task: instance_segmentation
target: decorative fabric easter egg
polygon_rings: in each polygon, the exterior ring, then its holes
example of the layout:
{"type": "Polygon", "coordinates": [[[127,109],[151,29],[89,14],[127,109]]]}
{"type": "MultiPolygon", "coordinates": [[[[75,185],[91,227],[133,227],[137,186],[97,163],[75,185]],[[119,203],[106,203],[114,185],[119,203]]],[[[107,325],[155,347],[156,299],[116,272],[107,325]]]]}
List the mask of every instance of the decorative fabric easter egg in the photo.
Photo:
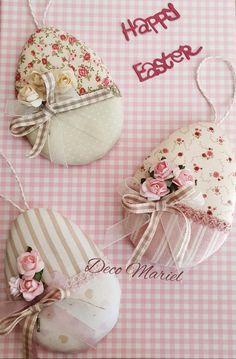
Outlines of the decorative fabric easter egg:
{"type": "Polygon", "coordinates": [[[12,121],[10,128],[12,134],[17,137],[27,136],[33,147],[29,157],[35,157],[40,153],[55,163],[69,165],[78,165],[90,163],[102,157],[112,148],[119,138],[121,133],[123,120],[122,103],[120,92],[103,63],[96,53],[75,37],[63,31],[50,27],[45,27],[37,30],[28,39],[21,53],[16,75],[16,88],[18,101],[21,105],[20,111],[17,106],[16,113],[17,117],[12,121]]]}
{"type": "MultiPolygon", "coordinates": [[[[191,227],[191,235],[180,264],[177,257],[181,250],[185,229],[184,219],[181,213],[169,213],[164,210],[160,215],[160,220],[156,229],[155,234],[146,251],[147,258],[152,262],[171,267],[176,265],[183,268],[197,265],[218,250],[224,242],[230,232],[235,205],[236,167],[230,145],[221,128],[209,122],[201,122],[178,130],[156,148],[147,158],[134,175],[135,180],[140,183],[149,176],[149,170],[162,160],[180,167],[184,166],[189,169],[196,182],[196,191],[200,197],[196,200],[191,197],[183,200],[176,205],[181,212],[187,217],[191,227]]],[[[132,242],[137,246],[147,226],[146,224],[142,229],[134,233],[131,237],[132,242]]]]}
{"type": "Polygon", "coordinates": [[[27,246],[37,251],[44,262],[43,282],[51,287],[52,274],[56,272],[59,277],[67,278],[64,287],[70,290],[70,296],[62,301],[58,301],[51,306],[46,307],[39,313],[40,325],[40,331],[34,330],[34,335],[37,342],[50,350],[61,352],[71,352],[82,351],[89,348],[89,344],[92,340],[93,346],[111,331],[118,319],[120,298],[120,287],[116,277],[109,274],[100,274],[86,277],[86,273],[83,272],[89,259],[104,257],[96,246],[82,231],[78,226],[59,214],[51,210],[41,209],[29,209],[18,216],[12,225],[6,251],[5,267],[6,277],[9,282],[11,278],[16,276],[19,271],[19,256],[26,251],[27,246]],[[81,333],[85,334],[84,324],[93,331],[92,337],[88,341],[80,337],[81,333]]]}
{"type": "MultiPolygon", "coordinates": [[[[212,59],[222,61],[222,58],[210,58],[203,59],[197,71],[197,84],[200,91],[211,107],[215,116],[215,122],[199,122],[177,130],[164,141],[148,156],[132,178],[127,179],[122,193],[122,203],[127,215],[122,224],[122,239],[128,234],[135,248],[132,255],[127,264],[127,270],[131,275],[136,263],[140,263],[144,256],[152,263],[156,263],[162,266],[181,268],[187,268],[197,265],[209,257],[219,249],[230,233],[235,206],[236,166],[230,144],[219,125],[227,118],[234,103],[236,90],[236,74],[231,64],[223,59],[232,73],[234,93],[232,97],[230,107],[222,119],[218,119],[217,112],[212,103],[203,90],[200,81],[200,70],[204,63],[212,59]]],[[[117,233],[121,226],[115,227],[117,233]]]]}

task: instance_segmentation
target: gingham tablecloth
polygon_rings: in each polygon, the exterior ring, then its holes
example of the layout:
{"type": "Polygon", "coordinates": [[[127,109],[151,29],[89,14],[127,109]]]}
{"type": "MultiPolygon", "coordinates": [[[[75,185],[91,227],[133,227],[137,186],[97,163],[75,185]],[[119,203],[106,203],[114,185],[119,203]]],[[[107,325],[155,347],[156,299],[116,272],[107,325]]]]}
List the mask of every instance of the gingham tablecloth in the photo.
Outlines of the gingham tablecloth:
{"type": "MultiPolygon", "coordinates": [[[[67,168],[51,164],[41,157],[33,160],[24,158],[29,146],[26,140],[12,138],[8,129],[10,119],[3,115],[6,99],[14,98],[14,75],[19,51],[30,34],[35,28],[25,0],[1,0],[0,104],[1,108],[0,133],[0,146],[15,165],[25,187],[27,198],[32,206],[50,207],[66,215],[81,226],[98,244],[103,242],[105,228],[121,219],[122,214],[117,187],[124,177],[130,176],[141,161],[158,142],[180,126],[199,120],[210,120],[210,109],[197,90],[194,80],[194,73],[199,62],[205,55],[219,55],[235,60],[235,34],[234,1],[196,0],[172,0],[181,14],[181,19],[168,24],[168,29],[157,34],[153,32],[125,41],[119,24],[129,18],[147,17],[167,6],[167,1],[141,0],[66,0],[55,0],[50,9],[47,23],[64,29],[78,36],[98,52],[110,69],[124,96],[125,122],[121,140],[105,158],[88,166],[67,168]],[[176,65],[174,69],[159,77],[140,83],[131,66],[140,61],[148,61],[157,57],[163,52],[170,53],[181,45],[187,44],[196,48],[203,45],[203,51],[196,57],[176,65]]],[[[113,331],[92,350],[84,354],[70,354],[68,358],[236,358],[236,224],[234,228],[227,242],[218,253],[197,268],[184,273],[183,281],[179,283],[138,279],[128,280],[126,276],[120,276],[122,296],[119,322],[113,331]]],[[[203,74],[211,94],[217,99],[217,107],[223,111],[227,104],[231,89],[230,76],[223,65],[218,65],[219,73],[208,71],[203,74]]],[[[1,257],[0,284],[0,299],[5,300],[4,253],[9,227],[18,212],[2,201],[0,205],[0,253],[1,257]]],[[[5,338],[0,338],[0,358],[21,358],[21,336],[19,330],[5,338]]],[[[124,241],[105,252],[115,264],[124,265],[130,253],[129,243],[124,241]]],[[[19,199],[14,182],[3,164],[0,173],[0,191],[19,199]]],[[[236,143],[235,110],[224,126],[232,143],[236,143]]],[[[50,353],[40,349],[39,358],[65,358],[65,355],[50,353]]]]}

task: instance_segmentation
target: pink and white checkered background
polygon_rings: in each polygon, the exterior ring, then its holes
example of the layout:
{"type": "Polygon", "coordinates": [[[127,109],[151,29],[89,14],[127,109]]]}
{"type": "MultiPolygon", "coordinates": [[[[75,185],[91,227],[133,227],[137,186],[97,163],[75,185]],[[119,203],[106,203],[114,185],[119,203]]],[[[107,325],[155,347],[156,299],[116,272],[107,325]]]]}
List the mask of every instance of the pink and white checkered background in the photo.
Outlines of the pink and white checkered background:
{"type": "MultiPolygon", "coordinates": [[[[66,169],[52,164],[41,157],[33,160],[24,158],[29,146],[26,140],[12,138],[8,130],[9,118],[3,115],[5,100],[14,97],[14,77],[18,55],[25,41],[35,28],[25,0],[1,0],[1,11],[0,104],[1,108],[0,135],[0,146],[15,165],[24,185],[27,197],[31,205],[54,208],[78,223],[99,245],[103,240],[105,228],[121,219],[122,215],[117,188],[122,179],[132,174],[135,168],[158,142],[180,126],[199,120],[210,120],[209,108],[196,89],[194,74],[198,63],[205,55],[220,55],[234,60],[235,50],[235,35],[234,0],[196,0],[172,0],[181,14],[181,19],[168,25],[168,30],[162,30],[159,34],[149,33],[126,42],[121,31],[120,23],[128,18],[145,17],[152,15],[167,5],[167,1],[143,0],[85,0],[55,0],[50,9],[46,23],[66,30],[76,35],[95,49],[109,67],[124,96],[125,117],[124,130],[120,141],[106,157],[91,165],[66,169]],[[169,73],[140,84],[131,66],[140,61],[147,61],[155,58],[164,50],[167,54],[178,48],[180,44],[189,44],[195,49],[200,46],[204,47],[203,52],[190,60],[177,65],[169,73]]],[[[182,283],[138,279],[128,280],[126,276],[121,276],[122,296],[119,322],[112,332],[92,350],[84,354],[67,355],[67,358],[236,358],[236,225],[227,242],[219,252],[202,265],[185,273],[182,283]]],[[[226,108],[231,90],[230,76],[221,65],[219,74],[206,70],[204,74],[209,90],[217,100],[219,110],[226,108]]],[[[5,300],[4,253],[9,227],[18,212],[2,201],[0,205],[0,299],[5,300]]],[[[0,338],[0,358],[21,358],[21,334],[19,329],[5,338],[0,338]]],[[[130,253],[129,243],[124,241],[105,253],[117,264],[124,264],[130,253]]],[[[19,198],[14,183],[4,165],[1,166],[0,189],[14,198],[19,198]]],[[[236,125],[234,112],[227,122],[225,128],[232,143],[236,144],[236,125]]],[[[39,350],[40,358],[64,358],[66,356],[39,350]]],[[[43,1],[32,1],[42,10],[43,1]]]]}

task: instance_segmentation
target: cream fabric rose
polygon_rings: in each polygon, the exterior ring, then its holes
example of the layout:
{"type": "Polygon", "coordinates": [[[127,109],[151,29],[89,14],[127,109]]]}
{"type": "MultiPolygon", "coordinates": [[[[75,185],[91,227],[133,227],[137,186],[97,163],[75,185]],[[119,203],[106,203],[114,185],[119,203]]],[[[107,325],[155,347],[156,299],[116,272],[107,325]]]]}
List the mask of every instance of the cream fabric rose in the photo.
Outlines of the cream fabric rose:
{"type": "Polygon", "coordinates": [[[75,90],[77,87],[77,82],[76,78],[72,69],[67,69],[63,70],[55,70],[53,71],[56,81],[56,92],[60,93],[64,93],[71,89],[73,87],[75,90]]]}
{"type": "Polygon", "coordinates": [[[10,290],[10,294],[13,296],[19,296],[21,293],[19,288],[20,286],[20,278],[18,277],[11,277],[9,281],[10,290]]]}
{"type": "Polygon", "coordinates": [[[18,100],[22,103],[27,106],[38,107],[42,104],[42,98],[40,98],[40,96],[32,86],[28,85],[27,85],[20,90],[18,96],[18,100]]]}
{"type": "Polygon", "coordinates": [[[46,90],[44,82],[42,78],[42,73],[41,73],[38,71],[32,71],[32,72],[29,77],[28,81],[31,86],[32,86],[39,95],[39,97],[43,100],[47,99],[46,98],[46,90]]]}

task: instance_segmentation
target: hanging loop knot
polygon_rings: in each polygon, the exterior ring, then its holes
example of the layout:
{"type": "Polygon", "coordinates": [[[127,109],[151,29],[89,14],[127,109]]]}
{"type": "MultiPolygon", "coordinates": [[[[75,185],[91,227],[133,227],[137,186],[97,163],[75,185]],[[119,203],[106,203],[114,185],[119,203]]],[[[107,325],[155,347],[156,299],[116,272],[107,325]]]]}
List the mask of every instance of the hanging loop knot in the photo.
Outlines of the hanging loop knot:
{"type": "Polygon", "coordinates": [[[191,235],[191,224],[189,220],[181,210],[178,205],[181,201],[190,197],[196,192],[194,184],[184,186],[177,191],[170,194],[164,197],[158,201],[150,201],[139,195],[133,194],[127,194],[123,195],[122,200],[122,204],[125,209],[130,213],[137,214],[150,214],[150,219],[146,229],[127,264],[127,268],[134,263],[139,263],[151,243],[151,242],[155,235],[160,220],[163,212],[177,213],[181,215],[184,219],[185,227],[185,233],[184,233],[181,247],[179,251],[176,255],[174,259],[177,261],[176,265],[180,266],[186,251],[187,246],[189,242],[191,235]]]}
{"type": "Polygon", "coordinates": [[[56,84],[54,76],[52,72],[48,72],[41,75],[44,83],[46,91],[46,99],[45,103],[38,107],[36,112],[34,112],[16,117],[11,121],[10,128],[11,134],[16,137],[23,137],[37,130],[37,134],[35,142],[32,149],[28,155],[28,157],[33,158],[39,155],[48,139],[51,119],[57,114],[69,111],[101,101],[105,100],[114,96],[111,88],[102,89],[79,96],[75,90],[71,97],[61,97],[60,99],[56,99],[54,95],[55,87],[56,84]]]}

